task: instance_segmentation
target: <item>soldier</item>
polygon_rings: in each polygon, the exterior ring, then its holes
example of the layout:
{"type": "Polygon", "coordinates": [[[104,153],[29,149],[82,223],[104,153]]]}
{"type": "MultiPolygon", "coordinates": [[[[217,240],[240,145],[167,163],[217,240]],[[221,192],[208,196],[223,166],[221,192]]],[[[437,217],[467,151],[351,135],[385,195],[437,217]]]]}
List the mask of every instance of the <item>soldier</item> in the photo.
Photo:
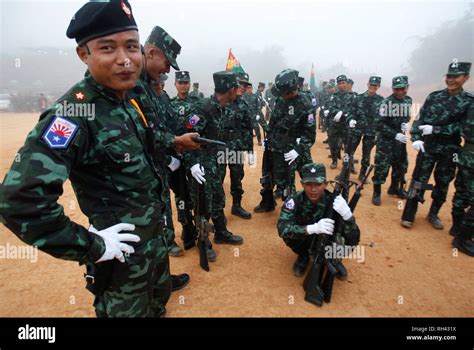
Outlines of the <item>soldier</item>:
{"type": "MultiPolygon", "coordinates": [[[[329,110],[327,109],[327,105],[331,97],[335,92],[335,86],[333,83],[329,82],[327,85],[327,89],[322,91],[320,97],[318,101],[320,106],[319,111],[319,115],[323,120],[322,124],[323,123],[322,129],[323,133],[328,131],[329,118],[327,117],[329,113],[329,110]]],[[[329,137],[327,137],[323,142],[323,143],[328,144],[329,142],[329,137]]]]}
{"type": "Polygon", "coordinates": [[[249,165],[254,165],[256,160],[253,151],[253,137],[252,116],[247,102],[241,98],[245,93],[248,85],[251,85],[249,81],[249,77],[247,73],[238,73],[237,78],[238,86],[236,98],[226,107],[226,112],[219,122],[219,130],[218,139],[226,143],[226,147],[225,152],[221,158],[218,166],[221,182],[223,183],[225,178],[227,165],[229,167],[231,187],[231,193],[233,200],[231,212],[234,215],[244,219],[251,219],[251,214],[241,207],[241,202],[243,193],[242,182],[244,175],[244,152],[247,152],[247,160],[249,165]]]}
{"type": "MultiPolygon", "coordinates": [[[[185,153],[186,164],[192,175],[193,200],[196,208],[197,202],[197,194],[194,190],[199,185],[205,185],[206,209],[207,214],[212,220],[215,228],[214,243],[219,244],[224,244],[239,245],[243,243],[243,238],[234,234],[227,229],[227,221],[224,214],[225,200],[225,195],[218,169],[219,152],[223,150],[214,145],[205,145],[201,150],[185,153]]],[[[194,131],[199,133],[203,137],[216,140],[218,136],[221,120],[224,116],[226,106],[235,99],[237,92],[237,82],[235,73],[223,71],[214,73],[213,76],[215,87],[215,93],[209,98],[205,98],[201,100],[194,106],[194,110],[188,119],[187,126],[188,131],[194,131]]],[[[216,255],[210,244],[207,254],[209,261],[216,261],[216,255]]]]}
{"type": "Polygon", "coordinates": [[[265,116],[265,120],[267,123],[270,119],[271,112],[273,109],[275,104],[276,96],[273,95],[271,91],[272,87],[272,82],[267,83],[267,88],[264,95],[264,98],[266,102],[265,106],[266,106],[265,116]]]}
{"type": "MultiPolygon", "coordinates": [[[[334,198],[333,194],[326,189],[328,182],[326,178],[326,169],[322,163],[314,163],[303,166],[301,182],[304,190],[292,194],[288,197],[282,207],[277,226],[279,235],[290,249],[298,255],[293,267],[293,274],[298,277],[303,277],[310,261],[309,250],[313,235],[318,234],[334,235],[334,219],[324,217],[328,206],[331,202],[334,210],[341,216],[344,221],[342,233],[346,245],[355,245],[359,243],[360,232],[350,208],[342,195],[334,198]]],[[[337,264],[338,278],[343,274],[348,275],[342,264],[337,264]]]]}
{"type": "Polygon", "coordinates": [[[381,185],[385,183],[386,178],[391,167],[392,167],[391,178],[391,184],[387,193],[390,195],[395,195],[402,199],[405,198],[404,188],[405,180],[405,176],[408,166],[408,160],[406,146],[408,138],[405,134],[409,127],[412,99],[407,94],[409,85],[407,76],[397,76],[392,79],[392,95],[384,99],[380,106],[379,115],[376,125],[376,148],[374,176],[372,178],[374,189],[372,203],[377,206],[381,206],[381,185]]]}
{"type": "Polygon", "coordinates": [[[356,94],[357,96],[357,93],[353,91],[353,87],[354,81],[352,79],[348,79],[347,82],[348,87],[347,88],[347,92],[356,94]]]}
{"type": "Polygon", "coordinates": [[[384,98],[376,92],[380,87],[381,81],[380,77],[373,76],[370,77],[367,85],[368,89],[365,93],[357,96],[355,103],[355,110],[353,116],[349,121],[349,125],[351,126],[351,132],[353,133],[351,150],[355,152],[362,139],[362,158],[361,169],[358,180],[363,181],[363,176],[366,172],[370,164],[371,152],[375,144],[375,123],[378,118],[379,108],[384,98]]]}
{"type": "Polygon", "coordinates": [[[329,112],[327,113],[328,123],[328,134],[330,150],[332,162],[330,168],[334,170],[337,166],[337,161],[342,158],[340,154],[343,143],[346,141],[346,120],[353,112],[354,94],[347,92],[347,77],[344,75],[338,75],[337,80],[338,92],[334,93],[329,99],[326,108],[329,112]]]}
{"type": "MultiPolygon", "coordinates": [[[[445,81],[448,88],[438,91],[432,92],[427,98],[421,109],[418,117],[413,124],[411,134],[413,142],[412,146],[416,151],[424,150],[419,177],[420,182],[427,183],[433,171],[435,183],[431,196],[433,200],[429,212],[427,219],[435,229],[442,230],[444,226],[438,215],[441,208],[446,199],[450,182],[454,179],[455,175],[457,158],[459,154],[461,141],[460,134],[459,121],[466,117],[467,112],[473,100],[473,96],[463,90],[463,85],[468,79],[469,75],[470,63],[464,62],[455,62],[449,65],[445,81]]],[[[404,220],[401,225],[409,228],[414,223],[404,220]]]]}
{"type": "Polygon", "coordinates": [[[199,84],[200,83],[196,82],[194,83],[193,84],[193,91],[192,91],[188,94],[192,97],[196,97],[200,99],[202,99],[204,98],[204,94],[203,93],[199,91],[199,84]]]}
{"type": "Polygon", "coordinates": [[[307,100],[298,90],[298,71],[291,69],[286,69],[278,74],[275,79],[275,83],[272,89],[272,93],[276,96],[278,96],[273,115],[270,121],[268,137],[269,147],[272,153],[272,170],[273,180],[277,187],[275,193],[275,197],[281,197],[284,193],[284,189],[294,189],[294,176],[295,168],[292,164],[296,161],[298,157],[310,154],[310,150],[315,141],[316,134],[315,119],[311,106],[309,106],[307,100]]]}
{"type": "MultiPolygon", "coordinates": [[[[138,30],[129,3],[125,0],[114,0],[106,3],[88,2],[75,14],[68,27],[67,37],[77,39],[77,55],[89,67],[84,80],[76,84],[52,106],[45,111],[19,151],[20,162],[14,162],[0,189],[1,221],[21,239],[58,258],[77,261],[87,266],[88,289],[96,295],[94,305],[98,317],[134,317],[159,316],[170,292],[157,298],[156,281],[168,271],[167,243],[163,234],[164,197],[162,175],[153,162],[154,147],[164,147],[152,141],[154,136],[160,141],[160,134],[154,134],[135,102],[128,97],[127,92],[134,87],[140,75],[142,60],[138,30]],[[89,229],[71,221],[56,200],[63,193],[62,185],[69,177],[82,211],[88,218],[91,225],[89,229]],[[58,108],[63,103],[95,103],[95,119],[62,116],[58,108]]],[[[174,147],[187,148],[195,147],[190,137],[172,140],[174,147]]]]}
{"type": "Polygon", "coordinates": [[[252,85],[248,85],[246,93],[243,98],[247,103],[249,107],[250,112],[252,116],[252,121],[253,129],[257,138],[258,144],[260,146],[262,146],[260,128],[259,126],[260,124],[263,128],[266,123],[261,116],[261,102],[258,96],[258,91],[254,94],[252,90],[252,85]]]}

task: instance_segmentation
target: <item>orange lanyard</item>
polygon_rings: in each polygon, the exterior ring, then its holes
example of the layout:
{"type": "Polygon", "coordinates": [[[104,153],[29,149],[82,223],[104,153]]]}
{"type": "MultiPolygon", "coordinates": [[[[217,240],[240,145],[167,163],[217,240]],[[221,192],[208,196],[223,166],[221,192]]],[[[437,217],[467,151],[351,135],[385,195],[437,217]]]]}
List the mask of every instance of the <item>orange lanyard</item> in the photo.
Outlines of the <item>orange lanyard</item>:
{"type": "Polygon", "coordinates": [[[130,101],[138,112],[142,119],[146,127],[148,127],[148,123],[146,119],[137,102],[132,98],[130,101]]]}

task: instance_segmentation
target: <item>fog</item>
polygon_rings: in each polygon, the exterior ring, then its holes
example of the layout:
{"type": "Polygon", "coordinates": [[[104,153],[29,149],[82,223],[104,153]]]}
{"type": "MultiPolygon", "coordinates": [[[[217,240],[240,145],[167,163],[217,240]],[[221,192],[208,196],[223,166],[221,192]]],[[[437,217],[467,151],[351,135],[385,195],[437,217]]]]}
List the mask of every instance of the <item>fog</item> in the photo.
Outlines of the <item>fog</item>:
{"type": "MultiPolygon", "coordinates": [[[[339,74],[347,74],[355,80],[354,90],[363,92],[369,74],[382,75],[382,86],[389,88],[393,75],[408,74],[416,78],[419,86],[442,87],[443,76],[451,59],[473,61],[474,53],[473,42],[472,1],[305,1],[301,0],[259,1],[242,0],[238,1],[130,1],[132,10],[138,25],[143,43],[154,25],[161,25],[181,44],[182,50],[178,60],[181,69],[190,71],[192,80],[200,82],[203,91],[208,94],[212,91],[212,72],[225,69],[229,47],[255,83],[273,81],[277,72],[289,67],[296,69],[309,81],[311,64],[314,63],[317,82],[334,78],[339,74]],[[446,36],[441,40],[432,40],[430,52],[419,49],[426,37],[439,35],[439,29],[464,20],[457,30],[457,37],[446,36]],[[426,68],[422,75],[416,75],[413,69],[420,60],[426,63],[433,58],[433,64],[421,64],[426,68]],[[418,48],[417,61],[409,60],[418,48]]],[[[75,55],[75,41],[66,38],[65,33],[71,17],[85,1],[1,1],[0,45],[1,63],[1,92],[25,90],[36,93],[42,90],[51,92],[64,89],[82,78],[85,67],[75,55]]],[[[171,96],[175,95],[173,72],[166,88],[171,96]]]]}

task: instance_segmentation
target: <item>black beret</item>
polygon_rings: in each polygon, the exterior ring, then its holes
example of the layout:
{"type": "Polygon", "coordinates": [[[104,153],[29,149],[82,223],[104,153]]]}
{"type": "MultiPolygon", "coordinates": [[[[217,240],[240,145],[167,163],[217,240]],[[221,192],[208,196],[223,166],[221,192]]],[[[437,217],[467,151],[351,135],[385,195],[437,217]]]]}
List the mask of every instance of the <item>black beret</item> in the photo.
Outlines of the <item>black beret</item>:
{"type": "Polygon", "coordinates": [[[76,13],[71,20],[66,33],[68,38],[75,39],[79,46],[91,40],[116,33],[131,30],[138,30],[137,26],[132,13],[130,5],[127,0],[112,0],[109,2],[89,2],[82,6],[76,13]]]}

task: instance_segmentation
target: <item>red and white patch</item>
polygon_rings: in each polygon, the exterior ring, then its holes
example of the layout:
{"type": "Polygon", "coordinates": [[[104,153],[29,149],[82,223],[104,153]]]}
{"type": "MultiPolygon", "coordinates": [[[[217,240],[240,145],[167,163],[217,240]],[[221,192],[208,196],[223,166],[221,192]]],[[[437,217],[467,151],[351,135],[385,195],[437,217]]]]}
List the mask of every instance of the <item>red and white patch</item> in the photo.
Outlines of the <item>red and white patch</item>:
{"type": "Polygon", "coordinates": [[[131,18],[131,10],[123,1],[123,0],[121,2],[121,7],[124,12],[128,17],[130,20],[131,18]]]}
{"type": "Polygon", "coordinates": [[[75,96],[77,100],[83,100],[85,99],[85,95],[80,91],[76,93],[75,92],[75,96]]]}

